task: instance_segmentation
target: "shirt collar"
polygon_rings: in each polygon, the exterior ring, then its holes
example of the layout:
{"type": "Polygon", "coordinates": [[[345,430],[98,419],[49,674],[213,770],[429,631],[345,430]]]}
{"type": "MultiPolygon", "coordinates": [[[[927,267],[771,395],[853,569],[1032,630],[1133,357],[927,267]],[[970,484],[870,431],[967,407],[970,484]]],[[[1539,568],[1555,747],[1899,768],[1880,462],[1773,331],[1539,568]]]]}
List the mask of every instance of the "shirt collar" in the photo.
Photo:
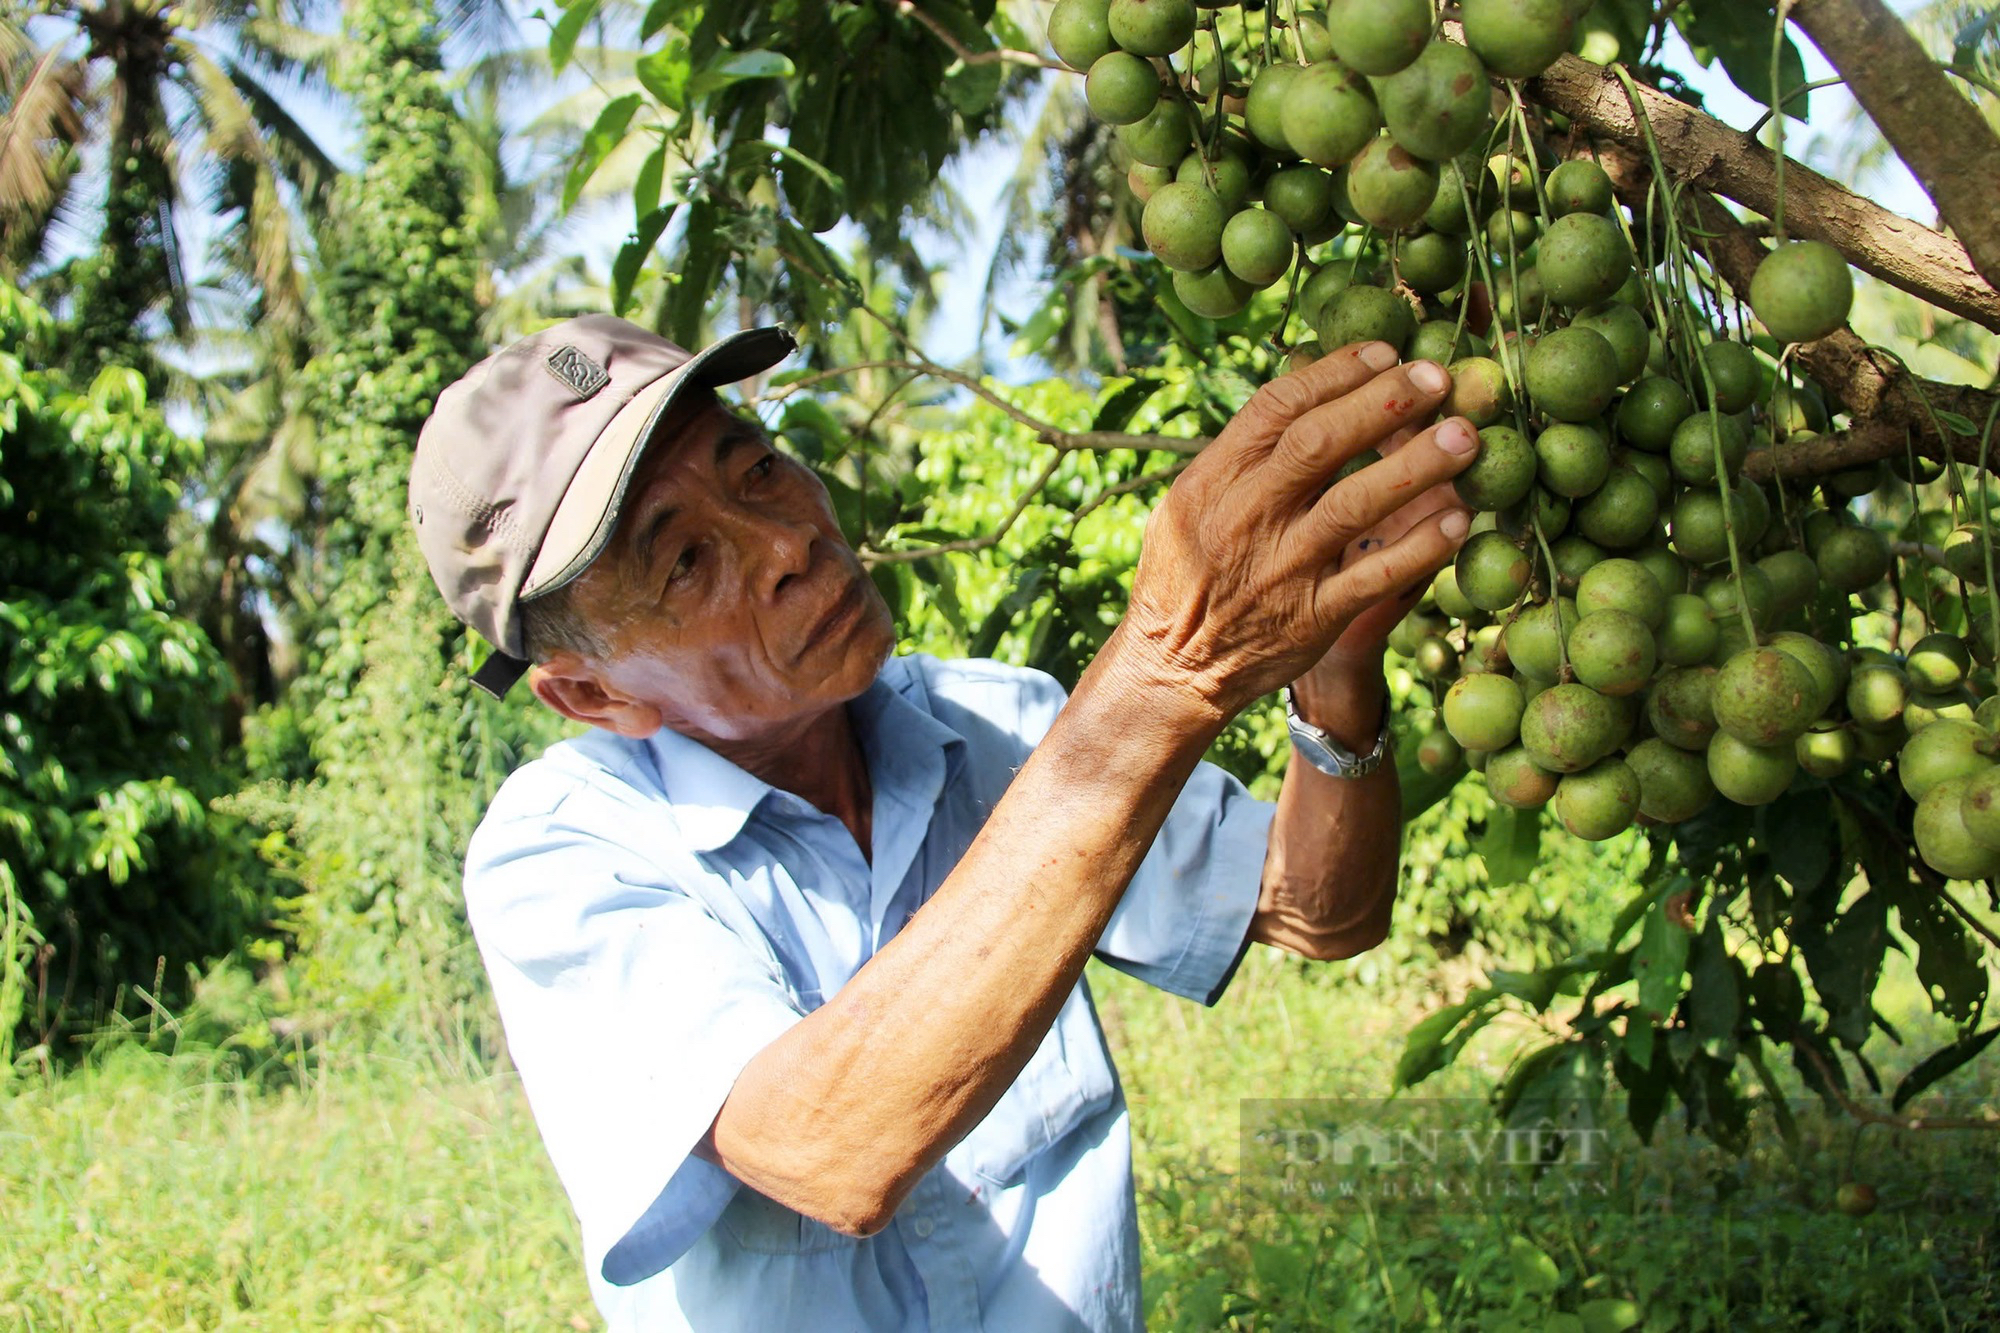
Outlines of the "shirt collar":
{"type": "MultiPolygon", "coordinates": [[[[647,743],[674,819],[688,848],[699,853],[715,852],[737,838],[758,806],[777,789],[698,741],[662,728],[647,743]]],[[[931,753],[942,752],[944,763],[938,790],[956,774],[964,761],[965,740],[928,710],[928,696],[916,672],[901,658],[891,657],[866,691],[848,706],[879,794],[885,786],[903,787],[905,756],[914,756],[918,768],[929,769],[931,753]]]]}

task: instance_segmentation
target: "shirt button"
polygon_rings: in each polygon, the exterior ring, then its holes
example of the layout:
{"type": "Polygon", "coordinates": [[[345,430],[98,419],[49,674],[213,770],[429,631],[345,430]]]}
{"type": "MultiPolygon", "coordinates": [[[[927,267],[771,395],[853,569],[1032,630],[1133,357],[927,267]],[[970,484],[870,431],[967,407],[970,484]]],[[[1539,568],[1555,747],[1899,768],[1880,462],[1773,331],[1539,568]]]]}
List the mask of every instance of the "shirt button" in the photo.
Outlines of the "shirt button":
{"type": "Polygon", "coordinates": [[[928,1238],[933,1233],[934,1225],[930,1218],[920,1216],[913,1223],[912,1231],[920,1239],[928,1238]]]}

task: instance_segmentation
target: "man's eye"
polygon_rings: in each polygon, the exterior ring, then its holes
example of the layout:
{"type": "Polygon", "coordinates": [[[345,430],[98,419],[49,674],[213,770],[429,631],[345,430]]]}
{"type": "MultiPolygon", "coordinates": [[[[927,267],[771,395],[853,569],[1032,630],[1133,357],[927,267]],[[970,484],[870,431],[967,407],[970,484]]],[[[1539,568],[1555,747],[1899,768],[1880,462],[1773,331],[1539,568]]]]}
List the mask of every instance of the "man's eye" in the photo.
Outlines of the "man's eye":
{"type": "Polygon", "coordinates": [[[747,472],[752,481],[761,480],[770,475],[776,465],[776,455],[767,453],[755,462],[747,472]]]}
{"type": "Polygon", "coordinates": [[[681,553],[669,574],[668,579],[669,583],[677,582],[689,575],[694,568],[696,557],[694,549],[689,547],[681,553]]]}

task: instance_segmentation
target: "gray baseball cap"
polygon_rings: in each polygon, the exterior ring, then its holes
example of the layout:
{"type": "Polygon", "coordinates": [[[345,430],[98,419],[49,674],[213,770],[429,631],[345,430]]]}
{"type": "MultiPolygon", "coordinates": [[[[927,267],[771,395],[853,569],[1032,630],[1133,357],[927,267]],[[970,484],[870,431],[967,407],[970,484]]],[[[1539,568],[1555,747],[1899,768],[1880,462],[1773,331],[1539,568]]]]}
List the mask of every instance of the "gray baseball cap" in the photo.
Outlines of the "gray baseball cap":
{"type": "Polygon", "coordinates": [[[519,606],[578,577],[610,538],[636,465],[656,427],[685,385],[720,387],[768,370],[797,348],[788,330],[772,327],[741,330],[694,354],[633,323],[603,314],[570,319],[529,336],[487,357],[443,391],[421,430],[412,468],[408,503],[417,538],[435,581],[454,614],[495,647],[473,681],[498,698],[528,669],[519,606]]]}

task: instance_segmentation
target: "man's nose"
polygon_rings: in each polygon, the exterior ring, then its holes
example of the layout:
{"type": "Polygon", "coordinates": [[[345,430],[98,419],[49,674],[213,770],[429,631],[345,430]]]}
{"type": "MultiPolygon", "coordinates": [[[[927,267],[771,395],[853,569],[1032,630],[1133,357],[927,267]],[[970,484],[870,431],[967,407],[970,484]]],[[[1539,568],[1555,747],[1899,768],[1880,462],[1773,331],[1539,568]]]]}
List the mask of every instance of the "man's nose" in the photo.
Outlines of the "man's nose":
{"type": "Polygon", "coordinates": [[[772,597],[783,591],[792,579],[809,571],[814,559],[814,545],[819,535],[817,529],[803,518],[780,513],[754,513],[748,516],[748,537],[751,554],[752,586],[760,597],[772,597]]]}

